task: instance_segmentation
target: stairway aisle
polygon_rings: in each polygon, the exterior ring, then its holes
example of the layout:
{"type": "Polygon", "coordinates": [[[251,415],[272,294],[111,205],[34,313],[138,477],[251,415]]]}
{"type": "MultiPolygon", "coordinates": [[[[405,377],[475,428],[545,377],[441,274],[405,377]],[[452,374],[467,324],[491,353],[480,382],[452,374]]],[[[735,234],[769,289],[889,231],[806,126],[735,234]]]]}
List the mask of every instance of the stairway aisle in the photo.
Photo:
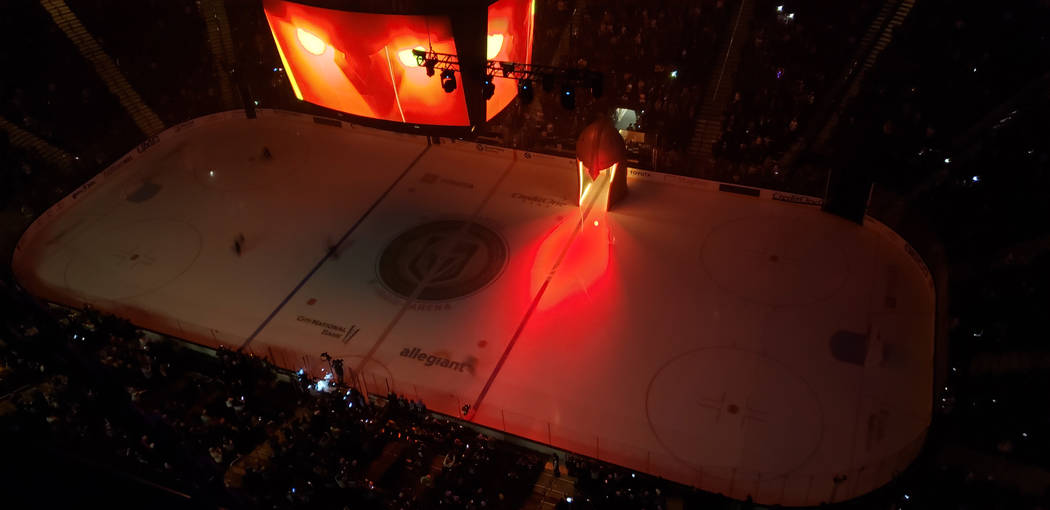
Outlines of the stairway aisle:
{"type": "Polygon", "coordinates": [[[55,23],[74,44],[83,57],[90,62],[111,93],[115,95],[136,124],[145,135],[152,136],[164,130],[165,125],[153,110],[148,107],[114,63],[112,58],[107,54],[63,0],[40,0],[40,4],[50,15],[55,23]]]}
{"type": "Polygon", "coordinates": [[[703,101],[688,151],[689,157],[703,168],[711,166],[713,159],[713,145],[721,137],[724,112],[733,91],[733,85],[740,62],[742,49],[750,34],[750,26],[755,6],[754,0],[742,0],[733,22],[731,31],[720,47],[718,53],[722,57],[712,75],[706,89],[707,95],[703,101]]]}
{"type": "Polygon", "coordinates": [[[49,143],[26,130],[0,116],[0,129],[7,134],[10,144],[21,149],[33,152],[53,166],[61,168],[67,168],[73,163],[73,156],[49,143]]]}
{"type": "Polygon", "coordinates": [[[916,0],[900,0],[899,3],[892,0],[886,0],[886,4],[895,8],[888,22],[877,25],[876,22],[885,21],[879,17],[872,24],[869,32],[874,31],[878,33],[878,37],[864,61],[860,69],[856,73],[835,109],[814,139],[812,146],[818,149],[829,140],[837,125],[840,117],[845,111],[847,107],[858,94],[867,74],[874,66],[878,58],[891,41],[896,30],[904,21],[913,8],[916,0]]]}
{"type": "Polygon", "coordinates": [[[205,23],[209,47],[212,55],[224,108],[232,109],[239,106],[234,96],[230,76],[231,71],[235,66],[235,60],[230,26],[224,0],[200,0],[199,5],[200,12],[205,23]]]}

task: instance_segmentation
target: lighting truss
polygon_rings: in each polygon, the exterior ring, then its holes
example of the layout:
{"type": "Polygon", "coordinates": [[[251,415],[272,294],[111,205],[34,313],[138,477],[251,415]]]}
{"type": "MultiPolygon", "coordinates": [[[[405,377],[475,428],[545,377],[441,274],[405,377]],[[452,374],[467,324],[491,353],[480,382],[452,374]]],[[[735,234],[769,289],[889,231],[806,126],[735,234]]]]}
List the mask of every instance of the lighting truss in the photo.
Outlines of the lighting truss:
{"type": "MultiPolygon", "coordinates": [[[[600,90],[603,77],[602,73],[586,69],[570,68],[490,60],[485,63],[482,75],[517,80],[541,81],[545,78],[554,80],[563,85],[594,90],[596,86],[600,90]]],[[[460,72],[460,66],[457,55],[423,50],[413,50],[417,65],[428,68],[428,73],[431,68],[441,71],[448,70],[455,72],[460,72]]]]}

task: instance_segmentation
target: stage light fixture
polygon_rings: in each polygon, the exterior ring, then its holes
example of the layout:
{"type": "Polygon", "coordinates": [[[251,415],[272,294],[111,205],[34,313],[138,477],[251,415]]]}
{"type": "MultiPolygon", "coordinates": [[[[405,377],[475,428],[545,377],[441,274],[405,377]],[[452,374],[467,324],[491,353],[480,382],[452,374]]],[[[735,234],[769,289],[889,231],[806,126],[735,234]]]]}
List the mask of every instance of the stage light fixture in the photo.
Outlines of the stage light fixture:
{"type": "Polygon", "coordinates": [[[451,93],[456,90],[457,86],[456,78],[455,77],[455,73],[451,70],[445,69],[441,74],[441,83],[443,90],[447,93],[451,93]]]}
{"type": "Polygon", "coordinates": [[[561,104],[565,109],[570,110],[575,109],[575,92],[571,84],[563,84],[560,95],[561,104]]]}
{"type": "Polygon", "coordinates": [[[482,84],[482,94],[485,101],[489,100],[493,96],[495,91],[494,78],[493,74],[486,74],[483,79],[482,84]]]}
{"type": "Polygon", "coordinates": [[[534,92],[531,80],[527,79],[520,79],[518,82],[518,95],[522,104],[528,105],[533,100],[534,92]]]}
{"type": "Polygon", "coordinates": [[[427,59],[425,62],[426,73],[428,77],[432,77],[435,73],[435,67],[437,63],[437,59],[427,59]]]}
{"type": "Polygon", "coordinates": [[[515,69],[515,64],[510,62],[502,62],[500,65],[504,77],[510,77],[514,73],[515,69]]]}

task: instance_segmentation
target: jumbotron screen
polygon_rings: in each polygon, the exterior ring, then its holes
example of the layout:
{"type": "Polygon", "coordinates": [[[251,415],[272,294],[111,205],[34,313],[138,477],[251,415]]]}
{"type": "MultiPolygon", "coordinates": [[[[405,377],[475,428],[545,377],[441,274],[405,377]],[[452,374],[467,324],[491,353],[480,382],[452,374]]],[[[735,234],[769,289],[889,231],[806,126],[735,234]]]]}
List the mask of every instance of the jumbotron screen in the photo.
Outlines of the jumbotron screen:
{"type": "Polygon", "coordinates": [[[342,11],[309,6],[281,0],[264,0],[264,11],[296,97],[318,105],[358,116],[408,123],[459,126],[469,125],[465,100],[461,87],[450,93],[443,91],[438,76],[428,77],[424,68],[418,67],[412,50],[430,48],[439,53],[456,53],[449,17],[438,16],[374,14],[342,11]]]}
{"type": "MultiPolygon", "coordinates": [[[[417,65],[413,49],[457,54],[448,16],[401,15],[349,12],[310,6],[284,0],[263,0],[264,11],[287,75],[297,98],[331,109],[359,116],[405,123],[456,126],[470,125],[462,86],[449,93],[443,91],[439,76],[428,77],[425,69],[417,65]]],[[[531,0],[501,0],[488,7],[488,59],[528,63],[531,59],[534,8],[531,0]]],[[[495,79],[495,94],[486,104],[486,119],[490,119],[510,103],[517,93],[516,82],[508,79],[495,79]]],[[[457,83],[464,83],[457,72],[457,83]]]]}
{"type": "MultiPolygon", "coordinates": [[[[487,59],[492,60],[531,64],[533,41],[534,9],[534,0],[499,0],[488,7],[488,26],[487,59]]],[[[490,120],[507,106],[517,96],[517,84],[515,80],[498,78],[493,81],[495,92],[486,105],[486,120],[490,120]]]]}

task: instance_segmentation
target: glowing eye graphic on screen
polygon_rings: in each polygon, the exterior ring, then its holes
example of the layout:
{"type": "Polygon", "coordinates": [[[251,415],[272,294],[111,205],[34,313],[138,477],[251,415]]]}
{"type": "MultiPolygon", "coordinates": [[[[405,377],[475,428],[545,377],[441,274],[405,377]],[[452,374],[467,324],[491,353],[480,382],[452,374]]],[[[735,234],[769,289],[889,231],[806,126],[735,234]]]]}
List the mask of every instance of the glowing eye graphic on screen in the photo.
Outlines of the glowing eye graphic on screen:
{"type": "Polygon", "coordinates": [[[301,28],[297,28],[297,36],[300,43],[308,52],[314,55],[321,55],[327,47],[327,44],[319,37],[301,28]]]}
{"type": "Polygon", "coordinates": [[[499,53],[502,47],[504,40],[504,34],[489,34],[487,40],[487,59],[490,60],[494,59],[499,53]]]}
{"type": "Polygon", "coordinates": [[[412,51],[416,50],[425,51],[425,48],[422,46],[416,46],[415,48],[411,48],[403,50],[398,53],[398,57],[400,61],[404,66],[409,67],[418,67],[417,61],[415,56],[412,51]]]}

